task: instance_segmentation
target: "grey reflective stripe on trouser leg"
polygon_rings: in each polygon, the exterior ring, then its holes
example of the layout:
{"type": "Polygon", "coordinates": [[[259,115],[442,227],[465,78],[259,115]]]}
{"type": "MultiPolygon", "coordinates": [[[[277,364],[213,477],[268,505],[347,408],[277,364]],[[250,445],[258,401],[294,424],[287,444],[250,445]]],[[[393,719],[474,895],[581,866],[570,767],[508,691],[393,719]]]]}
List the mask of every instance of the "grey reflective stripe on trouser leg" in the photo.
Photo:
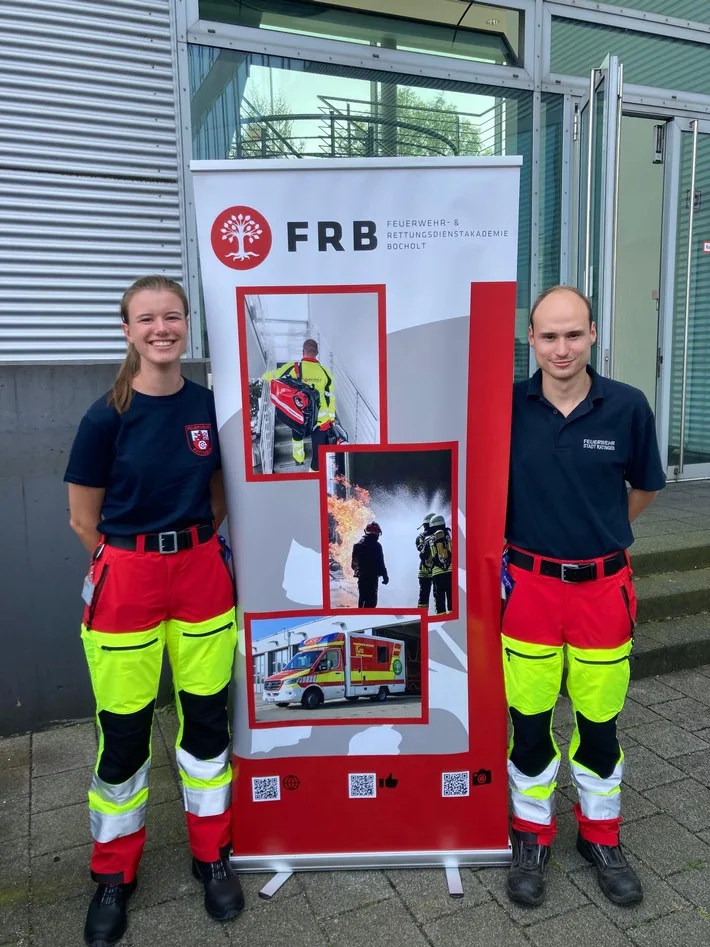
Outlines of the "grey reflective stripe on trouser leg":
{"type": "Polygon", "coordinates": [[[571,770],[573,781],[577,790],[581,810],[584,816],[591,820],[607,820],[619,818],[621,810],[621,794],[620,789],[623,773],[623,759],[617,763],[611,775],[607,778],[602,778],[571,760],[571,770]]]}
{"type": "Polygon", "coordinates": [[[555,811],[554,789],[561,758],[557,757],[539,774],[534,776],[524,775],[509,758],[507,765],[509,786],[511,791],[511,804],[514,815],[521,820],[546,825],[551,825],[555,811]]]}
{"type": "Polygon", "coordinates": [[[148,775],[150,767],[150,758],[141,767],[132,777],[120,784],[113,784],[105,782],[94,772],[89,792],[97,795],[101,800],[118,806],[122,806],[148,786],[148,775]]]}
{"type": "Polygon", "coordinates": [[[146,802],[138,807],[127,812],[109,815],[95,810],[90,810],[90,824],[92,836],[97,842],[106,843],[120,837],[132,834],[143,828],[145,822],[146,802]]]}
{"type": "Polygon", "coordinates": [[[185,810],[193,815],[200,816],[220,815],[228,809],[231,801],[230,751],[228,746],[219,756],[206,760],[200,759],[179,746],[175,752],[183,782],[183,797],[185,810]],[[185,784],[189,780],[198,780],[204,783],[217,783],[217,785],[204,785],[199,788],[185,784]]]}

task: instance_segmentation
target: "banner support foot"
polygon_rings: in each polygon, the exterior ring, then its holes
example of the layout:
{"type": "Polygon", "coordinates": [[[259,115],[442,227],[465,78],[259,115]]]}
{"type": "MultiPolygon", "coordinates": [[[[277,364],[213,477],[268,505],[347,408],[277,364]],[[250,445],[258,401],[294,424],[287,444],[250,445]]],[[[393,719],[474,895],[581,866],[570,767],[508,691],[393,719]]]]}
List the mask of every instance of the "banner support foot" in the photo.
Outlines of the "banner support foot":
{"type": "Polygon", "coordinates": [[[458,867],[454,866],[445,868],[446,880],[449,893],[452,898],[463,898],[464,895],[462,882],[460,872],[458,867]]]}
{"type": "Polygon", "coordinates": [[[259,897],[268,900],[272,898],[278,891],[289,879],[293,875],[293,871],[282,871],[276,873],[259,892],[259,897]]]}

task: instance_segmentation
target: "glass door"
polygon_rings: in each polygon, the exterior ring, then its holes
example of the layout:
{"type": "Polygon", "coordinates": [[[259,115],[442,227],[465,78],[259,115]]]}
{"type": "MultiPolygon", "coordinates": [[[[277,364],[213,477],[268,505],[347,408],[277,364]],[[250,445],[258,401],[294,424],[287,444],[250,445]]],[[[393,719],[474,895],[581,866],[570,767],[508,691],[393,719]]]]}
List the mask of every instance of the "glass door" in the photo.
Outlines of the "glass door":
{"type": "Polygon", "coordinates": [[[668,478],[674,480],[710,478],[710,306],[710,122],[677,118],[670,127],[670,169],[672,199],[667,207],[668,250],[664,254],[663,360],[665,365],[662,416],[665,429],[661,447],[667,451],[668,478]]]}
{"type": "Polygon", "coordinates": [[[579,169],[577,275],[577,286],[590,298],[598,335],[592,357],[596,370],[608,377],[613,374],[613,346],[617,225],[620,134],[623,86],[623,68],[616,56],[608,56],[599,68],[591,71],[588,94],[579,106],[577,144],[578,150],[577,165],[579,169]]]}

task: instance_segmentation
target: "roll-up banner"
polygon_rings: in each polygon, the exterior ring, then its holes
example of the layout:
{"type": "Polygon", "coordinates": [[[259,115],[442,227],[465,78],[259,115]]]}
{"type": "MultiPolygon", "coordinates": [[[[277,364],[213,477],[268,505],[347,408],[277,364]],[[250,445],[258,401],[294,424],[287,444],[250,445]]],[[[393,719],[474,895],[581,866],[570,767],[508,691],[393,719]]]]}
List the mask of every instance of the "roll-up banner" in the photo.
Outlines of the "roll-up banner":
{"type": "Polygon", "coordinates": [[[233,860],[238,869],[287,871],[304,868],[500,864],[508,862],[505,708],[500,647],[500,563],[504,528],[513,364],[520,158],[197,161],[192,163],[203,289],[239,604],[239,641],[233,688],[233,860]]]}

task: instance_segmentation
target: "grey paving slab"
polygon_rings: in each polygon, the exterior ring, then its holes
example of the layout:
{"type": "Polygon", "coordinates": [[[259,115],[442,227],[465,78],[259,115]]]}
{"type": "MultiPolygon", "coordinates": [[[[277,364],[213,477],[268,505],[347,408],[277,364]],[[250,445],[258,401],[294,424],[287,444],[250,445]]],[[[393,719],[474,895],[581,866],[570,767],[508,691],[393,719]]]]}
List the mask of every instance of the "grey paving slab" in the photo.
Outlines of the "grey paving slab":
{"type": "Polygon", "coordinates": [[[704,704],[689,697],[683,697],[677,700],[668,701],[654,706],[655,712],[677,726],[695,733],[701,739],[707,740],[700,731],[707,730],[710,734],[710,706],[704,704]]]}
{"type": "MultiPolygon", "coordinates": [[[[481,883],[490,891],[494,898],[517,925],[524,926],[564,913],[574,908],[588,903],[587,897],[573,884],[565,871],[557,865],[551,863],[547,871],[546,894],[545,902],[533,911],[515,904],[508,899],[505,888],[507,869],[491,869],[480,874],[481,883]]],[[[557,843],[555,853],[560,851],[561,846],[557,843]]]]}
{"type": "Polygon", "coordinates": [[[8,769],[23,766],[28,766],[30,757],[30,735],[24,735],[20,736],[0,739],[0,770],[8,769]]]}
{"type": "Polygon", "coordinates": [[[95,885],[90,876],[89,865],[92,845],[90,842],[68,850],[33,857],[31,861],[32,878],[31,887],[33,904],[48,904],[82,896],[86,899],[87,905],[95,890],[95,885]]]}
{"type": "Polygon", "coordinates": [[[464,869],[460,872],[464,890],[464,898],[453,898],[449,896],[444,869],[416,869],[414,870],[389,870],[386,874],[401,899],[418,922],[424,923],[445,915],[479,904],[483,904],[491,899],[490,893],[481,883],[476,872],[464,869]]]}
{"type": "Polygon", "coordinates": [[[92,777],[93,767],[85,766],[64,772],[40,777],[35,777],[32,781],[32,813],[44,812],[70,805],[87,802],[87,794],[92,777]]]}
{"type": "Polygon", "coordinates": [[[710,749],[710,745],[702,740],[698,736],[667,721],[645,724],[634,727],[631,732],[638,743],[651,749],[666,760],[671,760],[684,754],[710,749]]]}
{"type": "Polygon", "coordinates": [[[3,898],[0,904],[0,943],[4,943],[4,937],[10,943],[14,943],[25,947],[29,942],[30,921],[29,910],[29,902],[27,898],[21,900],[8,898],[3,894],[3,898]]]}
{"type": "Polygon", "coordinates": [[[145,848],[146,852],[180,842],[187,844],[187,834],[184,808],[182,802],[177,800],[157,804],[148,803],[146,818],[146,831],[147,839],[145,848]]]}
{"type": "Polygon", "coordinates": [[[626,947],[629,941],[626,935],[600,913],[599,909],[591,905],[587,905],[560,916],[535,924],[528,928],[527,935],[536,947],[591,947],[626,947]]]}
{"type": "Polygon", "coordinates": [[[710,943],[710,921],[692,910],[688,910],[670,917],[663,918],[633,930],[629,933],[634,943],[641,947],[692,947],[707,947],[710,943]]]}
{"type": "Polygon", "coordinates": [[[625,782],[622,783],[621,800],[621,812],[624,824],[656,814],[659,810],[658,806],[648,798],[648,792],[645,794],[639,793],[625,782]]]}
{"type": "MultiPolygon", "coordinates": [[[[30,922],[32,933],[31,947],[80,947],[83,943],[83,930],[88,905],[85,896],[80,896],[63,902],[58,910],[49,910],[47,904],[30,904],[30,922]]],[[[121,942],[121,947],[129,947],[127,938],[121,942]]]]}
{"type": "Polygon", "coordinates": [[[676,766],[686,774],[691,776],[699,782],[710,788],[710,754],[706,751],[701,751],[695,753],[679,757],[674,762],[674,766],[676,766]]]}
{"type": "Polygon", "coordinates": [[[94,765],[97,751],[96,731],[93,722],[47,730],[33,735],[32,750],[32,776],[42,776],[94,765]]]}
{"type": "Polygon", "coordinates": [[[26,838],[29,834],[30,825],[29,810],[29,796],[23,796],[5,805],[0,807],[0,840],[8,840],[26,838]]]}
{"type": "Polygon", "coordinates": [[[584,871],[576,872],[571,876],[574,882],[613,924],[624,931],[655,919],[684,909],[690,906],[686,900],[651,870],[645,866],[626,849],[626,854],[629,862],[639,874],[644,890],[644,901],[638,905],[623,907],[613,905],[605,896],[599,887],[594,868],[588,865],[584,871]]]}
{"type": "Polygon", "coordinates": [[[7,811],[21,799],[29,794],[29,769],[27,765],[10,768],[0,768],[0,811],[7,811]]]}
{"type": "MultiPolygon", "coordinates": [[[[317,947],[338,941],[329,941],[323,932],[324,924],[315,917],[303,891],[299,891],[297,895],[284,901],[280,891],[272,902],[261,900],[250,910],[246,910],[235,920],[222,927],[228,944],[253,947],[317,947]]],[[[340,922],[336,917],[327,922],[328,932],[338,932],[340,922]]],[[[355,946],[359,940],[352,940],[348,943],[355,946]]],[[[360,912],[355,912],[347,918],[355,917],[360,912]]],[[[343,921],[342,926],[347,931],[347,924],[343,921]]],[[[357,918],[353,924],[362,923],[357,918]]],[[[372,943],[371,935],[368,942],[372,943]]]]}
{"type": "Polygon", "coordinates": [[[710,864],[710,846],[676,822],[669,815],[661,814],[628,825],[624,832],[624,845],[642,861],[663,877],[691,866],[702,864],[710,864]]]}
{"type": "Polygon", "coordinates": [[[272,903],[277,905],[286,899],[300,896],[304,894],[304,887],[301,881],[305,874],[294,873],[291,877],[279,890],[276,897],[271,901],[260,898],[259,893],[269,880],[273,879],[273,873],[241,873],[239,877],[245,899],[245,911],[268,909],[268,905],[272,903]]]}
{"type": "Polygon", "coordinates": [[[683,694],[697,700],[706,705],[710,705],[710,683],[706,675],[695,670],[678,671],[668,676],[672,687],[683,694]]]}
{"type": "MultiPolygon", "coordinates": [[[[349,913],[331,918],[325,927],[329,943],[337,947],[350,947],[354,944],[362,944],[369,943],[373,945],[404,944],[413,947],[425,947],[428,943],[414,919],[399,899],[395,898],[364,907],[349,913]]],[[[263,941],[264,947],[268,947],[267,942],[263,941]]]]}
{"type": "Polygon", "coordinates": [[[138,869],[138,886],[132,898],[131,903],[134,910],[147,908],[153,905],[200,894],[200,884],[193,877],[191,871],[191,854],[186,839],[184,842],[145,850],[138,869]]]}
{"type": "Polygon", "coordinates": [[[0,844],[0,892],[17,885],[25,887],[29,887],[29,847],[27,837],[19,837],[14,839],[3,838],[0,844]]]}
{"type": "Polygon", "coordinates": [[[643,792],[649,788],[677,780],[683,777],[682,770],[667,762],[644,746],[636,746],[628,749],[625,753],[624,782],[639,792],[643,792]]]}
{"type": "Polygon", "coordinates": [[[497,944],[507,947],[527,947],[529,942],[521,928],[515,924],[499,904],[489,903],[484,905],[467,909],[432,922],[424,927],[424,931],[433,947],[490,947],[497,944]]]}
{"type": "Polygon", "coordinates": [[[666,681],[670,679],[673,675],[666,675],[663,679],[659,676],[651,677],[631,682],[629,686],[629,697],[639,703],[649,706],[682,696],[681,692],[669,685],[666,681]]]}
{"type": "Polygon", "coordinates": [[[376,871],[363,871],[357,872],[333,871],[331,872],[311,872],[303,873],[301,881],[309,901],[318,916],[327,917],[347,911],[359,908],[371,903],[395,897],[395,891],[384,874],[376,871]]]}
{"type": "Polygon", "coordinates": [[[646,794],[650,800],[671,817],[692,832],[696,833],[704,829],[710,828],[710,789],[702,784],[692,779],[688,779],[647,790],[646,794]]]}
{"type": "Polygon", "coordinates": [[[689,902],[706,913],[710,916],[710,866],[690,868],[681,872],[668,876],[667,883],[689,902]]]}
{"type": "Polygon", "coordinates": [[[642,724],[655,723],[663,722],[663,718],[655,712],[656,708],[649,707],[629,697],[628,696],[623,709],[618,719],[618,729],[623,732],[642,724]]]}
{"type": "MultiPolygon", "coordinates": [[[[127,939],[132,947],[155,947],[159,944],[188,945],[192,947],[217,947],[228,943],[225,925],[219,924],[209,917],[204,910],[201,895],[195,893],[193,896],[136,910],[132,904],[129,908],[127,939]]],[[[238,918],[228,923],[238,925],[240,919],[238,918]]]]}
{"type": "Polygon", "coordinates": [[[34,814],[32,819],[31,852],[32,857],[61,852],[85,843],[90,840],[89,815],[86,804],[81,803],[59,809],[34,814]]]}

